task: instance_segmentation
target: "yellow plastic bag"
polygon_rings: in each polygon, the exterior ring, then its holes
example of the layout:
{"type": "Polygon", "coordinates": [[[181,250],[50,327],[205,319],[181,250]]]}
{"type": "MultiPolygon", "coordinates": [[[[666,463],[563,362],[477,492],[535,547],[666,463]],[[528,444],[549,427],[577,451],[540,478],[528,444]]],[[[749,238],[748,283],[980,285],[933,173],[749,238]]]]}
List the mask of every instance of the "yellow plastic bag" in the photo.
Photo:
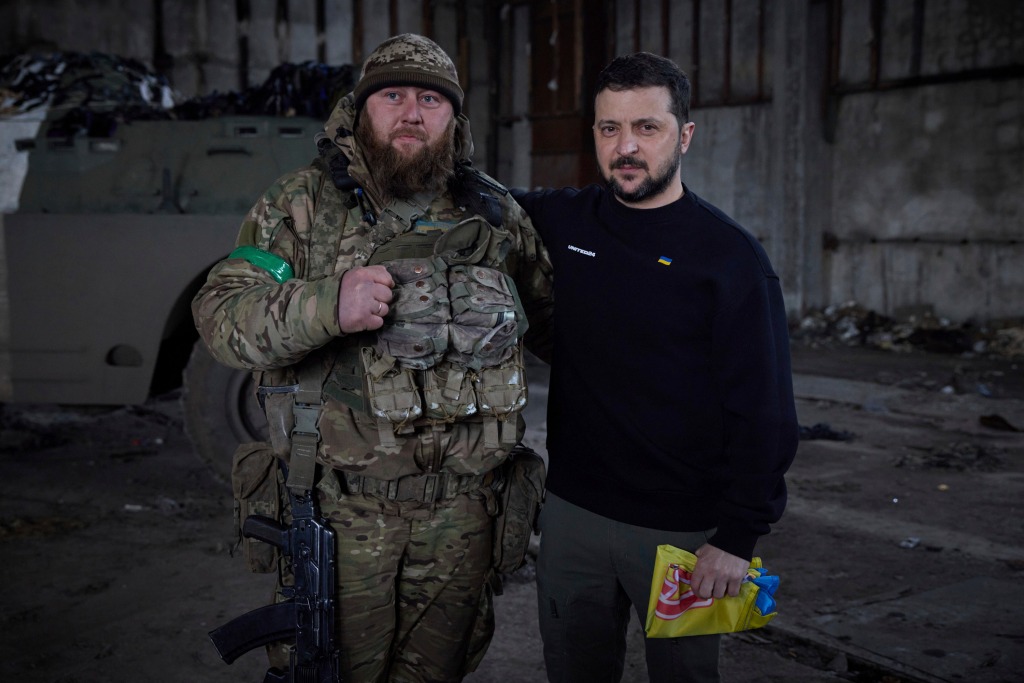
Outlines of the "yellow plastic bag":
{"type": "Polygon", "coordinates": [[[747,577],[742,584],[738,596],[732,597],[701,599],[690,590],[690,580],[697,558],[691,552],[669,545],[658,546],[645,629],[648,638],[661,638],[733,632],[764,627],[777,613],[774,595],[780,579],[762,568],[760,558],[753,558],[747,577]]]}

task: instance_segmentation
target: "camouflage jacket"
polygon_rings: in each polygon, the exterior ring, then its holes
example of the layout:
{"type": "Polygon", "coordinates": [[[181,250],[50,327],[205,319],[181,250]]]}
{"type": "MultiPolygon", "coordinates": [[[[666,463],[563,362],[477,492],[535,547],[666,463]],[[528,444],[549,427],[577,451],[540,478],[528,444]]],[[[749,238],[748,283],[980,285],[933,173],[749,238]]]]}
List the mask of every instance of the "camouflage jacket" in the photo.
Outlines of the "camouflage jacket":
{"type": "MultiPolygon", "coordinates": [[[[391,444],[383,443],[375,418],[345,401],[339,388],[347,379],[338,375],[338,358],[352,358],[343,351],[368,344],[369,333],[345,335],[338,325],[340,279],[349,269],[367,264],[378,246],[374,228],[361,218],[356,201],[331,202],[328,220],[342,231],[334,265],[310,263],[317,256],[310,244],[319,195],[332,181],[324,165],[315,163],[279,178],[256,203],[242,224],[236,246],[252,246],[286,261],[294,275],[280,283],[270,271],[241,258],[228,258],[215,265],[191,305],[197,329],[215,359],[230,367],[253,370],[260,385],[283,386],[295,382],[297,368],[304,363],[320,363],[324,369],[323,407],[318,428],[322,436],[317,455],[318,461],[333,468],[385,481],[426,471],[446,471],[456,474],[480,474],[494,468],[506,455],[507,449],[486,447],[481,419],[450,420],[443,430],[420,429],[402,434],[391,444]]],[[[543,349],[553,310],[551,261],[530,220],[508,193],[499,193],[503,227],[511,236],[512,245],[500,269],[513,278],[530,324],[528,339],[543,349]]],[[[325,126],[325,134],[348,159],[348,174],[362,189],[379,216],[379,195],[353,136],[354,112],[351,94],[340,101],[325,126]]],[[[447,195],[436,196],[417,224],[451,223],[471,214],[447,195]]],[[[459,116],[456,128],[457,160],[468,161],[473,149],[466,118],[459,116]]],[[[518,438],[524,429],[521,417],[515,415],[518,438]]],[[[271,415],[267,404],[272,433],[280,415],[271,415]]]]}

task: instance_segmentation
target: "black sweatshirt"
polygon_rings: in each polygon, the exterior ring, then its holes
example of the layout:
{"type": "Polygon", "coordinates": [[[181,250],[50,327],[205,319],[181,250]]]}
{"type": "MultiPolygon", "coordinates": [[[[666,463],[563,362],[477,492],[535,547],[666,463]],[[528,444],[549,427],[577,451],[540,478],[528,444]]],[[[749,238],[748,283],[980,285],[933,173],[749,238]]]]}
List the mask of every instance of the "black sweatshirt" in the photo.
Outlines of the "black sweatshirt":
{"type": "Polygon", "coordinates": [[[687,189],[683,198],[667,206],[651,209],[628,208],[600,186],[515,194],[542,236],[553,261],[555,277],[554,343],[548,409],[549,491],[581,508],[629,524],[678,532],[717,528],[710,544],[749,560],[756,542],[781,515],[786,502],[785,473],[795,454],[799,435],[792,390],[787,323],[779,280],[759,242],[734,221],[687,189]]]}

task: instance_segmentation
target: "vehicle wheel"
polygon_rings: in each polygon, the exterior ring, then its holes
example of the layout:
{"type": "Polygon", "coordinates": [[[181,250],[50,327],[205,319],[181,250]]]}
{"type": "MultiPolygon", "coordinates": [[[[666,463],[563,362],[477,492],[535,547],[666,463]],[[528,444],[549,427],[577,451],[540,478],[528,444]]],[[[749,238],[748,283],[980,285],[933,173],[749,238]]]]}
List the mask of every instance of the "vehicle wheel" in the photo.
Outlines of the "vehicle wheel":
{"type": "Polygon", "coordinates": [[[238,443],[267,440],[267,421],[256,399],[251,372],[226,367],[213,359],[200,339],[195,344],[183,376],[182,401],[185,430],[197,454],[211,468],[215,479],[230,485],[232,457],[238,443]]]}

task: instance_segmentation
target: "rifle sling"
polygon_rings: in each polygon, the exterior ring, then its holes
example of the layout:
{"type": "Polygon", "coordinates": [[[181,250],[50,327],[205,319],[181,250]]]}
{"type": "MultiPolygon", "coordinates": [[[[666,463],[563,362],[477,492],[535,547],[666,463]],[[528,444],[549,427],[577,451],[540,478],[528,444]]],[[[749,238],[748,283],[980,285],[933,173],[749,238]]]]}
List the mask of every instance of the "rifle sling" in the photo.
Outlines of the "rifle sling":
{"type": "Polygon", "coordinates": [[[289,490],[296,495],[302,495],[313,490],[314,483],[317,447],[321,437],[318,428],[318,423],[322,410],[321,394],[323,382],[322,363],[320,357],[314,357],[301,364],[298,371],[298,390],[294,398],[294,426],[291,433],[291,453],[287,483],[289,490]]]}

